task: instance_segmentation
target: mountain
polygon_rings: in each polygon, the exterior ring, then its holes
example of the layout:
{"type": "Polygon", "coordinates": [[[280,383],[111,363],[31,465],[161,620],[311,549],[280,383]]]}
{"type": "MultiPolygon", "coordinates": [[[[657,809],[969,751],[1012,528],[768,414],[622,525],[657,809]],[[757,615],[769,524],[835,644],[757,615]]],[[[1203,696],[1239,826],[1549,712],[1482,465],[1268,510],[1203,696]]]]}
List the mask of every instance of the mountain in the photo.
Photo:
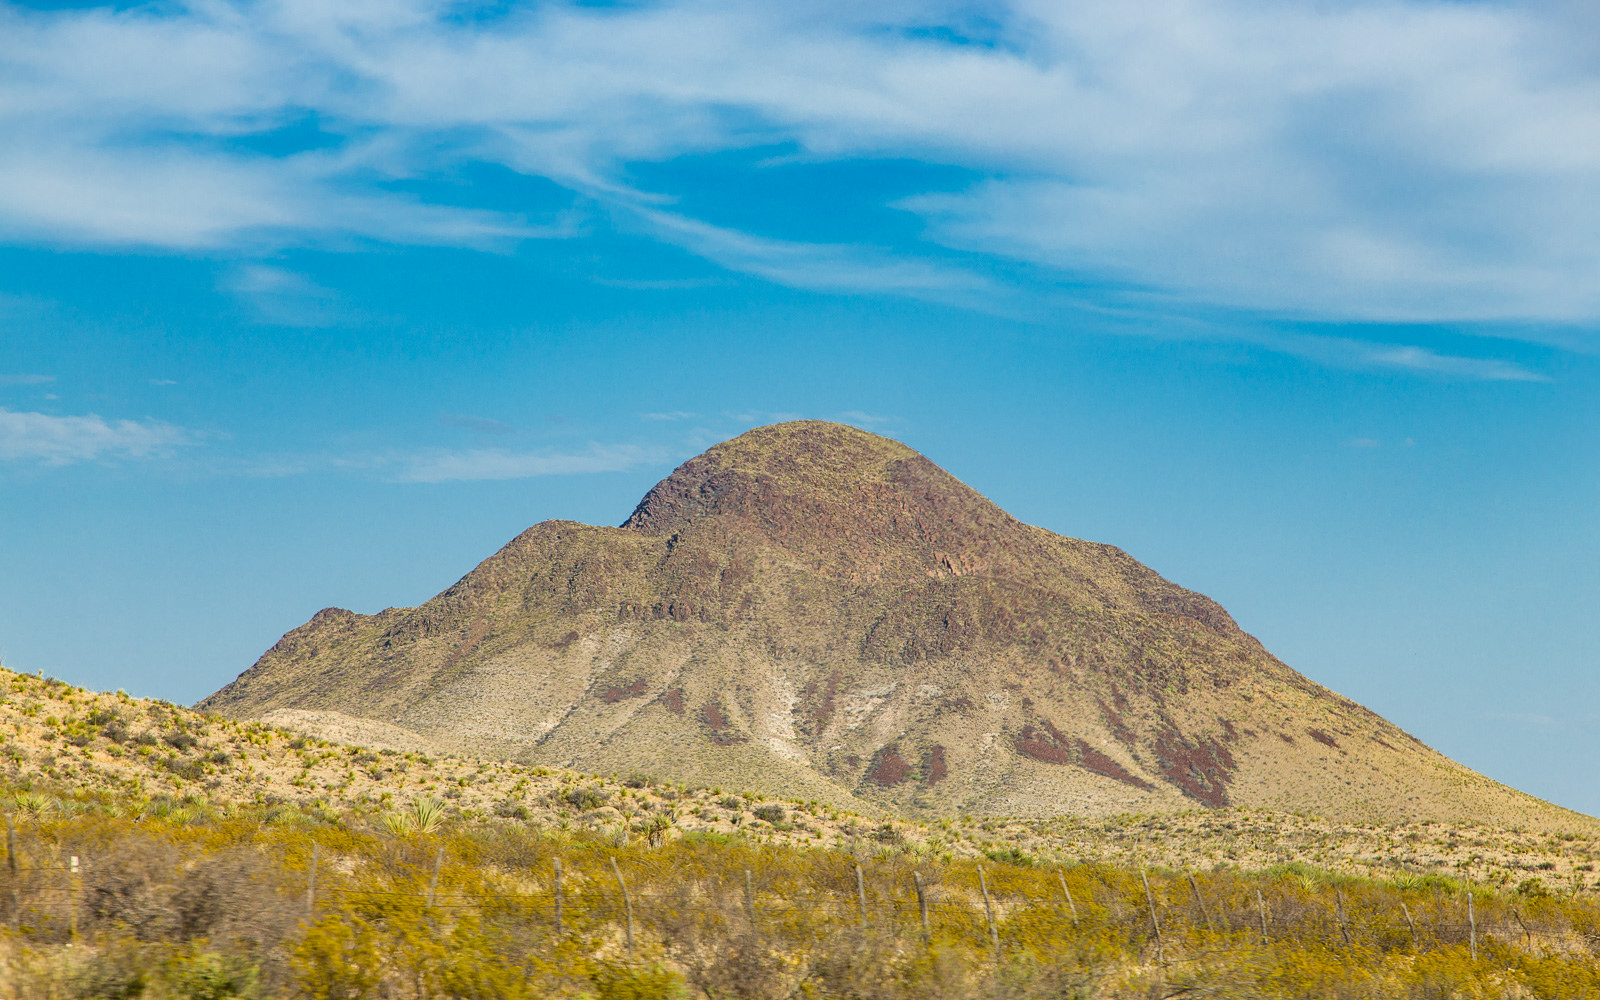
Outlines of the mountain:
{"type": "Polygon", "coordinates": [[[237,679],[198,707],[239,717],[294,717],[299,723],[410,734],[434,747],[596,772],[646,772],[663,778],[911,812],[1029,815],[1099,815],[1239,806],[1306,811],[1345,821],[1429,819],[1543,826],[1576,816],[1478,775],[1278,661],[1212,600],[1171,583],[1118,549],[1025,525],[905,445],[846,426],[804,420],[756,429],[688,461],[651,490],[617,529],[550,520],[533,526],[425,605],[364,615],[330,607],[288,634],[237,679]]]}

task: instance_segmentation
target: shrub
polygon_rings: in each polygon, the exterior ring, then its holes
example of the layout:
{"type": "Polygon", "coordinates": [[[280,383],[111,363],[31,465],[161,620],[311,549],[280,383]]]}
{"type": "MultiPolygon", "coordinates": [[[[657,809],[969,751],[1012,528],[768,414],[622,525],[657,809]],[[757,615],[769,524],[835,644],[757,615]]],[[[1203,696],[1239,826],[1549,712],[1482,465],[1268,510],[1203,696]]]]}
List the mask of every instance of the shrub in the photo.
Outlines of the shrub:
{"type": "Polygon", "coordinates": [[[170,773],[189,781],[202,781],[206,775],[204,766],[200,761],[175,757],[169,757],[161,762],[161,766],[170,773]]]}
{"type": "Polygon", "coordinates": [[[292,951],[291,964],[297,973],[304,993],[315,1000],[360,1000],[375,996],[382,981],[381,971],[383,956],[379,949],[378,936],[367,922],[356,916],[347,914],[330,914],[312,927],[292,951]]]}
{"type": "Polygon", "coordinates": [[[606,968],[597,972],[591,977],[595,990],[596,1000],[677,1000],[688,997],[688,991],[682,977],[659,965],[652,965],[639,968],[629,969],[606,968]]]}
{"type": "Polygon", "coordinates": [[[785,821],[787,817],[787,812],[781,805],[772,804],[759,807],[753,811],[757,818],[772,824],[777,824],[785,821]]]}
{"type": "Polygon", "coordinates": [[[90,711],[86,717],[86,722],[93,726],[105,726],[112,723],[121,721],[120,715],[115,709],[96,707],[90,711]]]}
{"type": "Polygon", "coordinates": [[[526,805],[507,798],[496,803],[494,808],[495,816],[526,821],[532,816],[526,805]]]}
{"type": "Polygon", "coordinates": [[[983,852],[988,859],[999,863],[1030,867],[1038,864],[1038,859],[1014,845],[1009,847],[988,849],[983,852]]]}
{"type": "Polygon", "coordinates": [[[190,959],[177,961],[168,975],[170,995],[185,1000],[245,1000],[259,996],[260,975],[257,966],[239,956],[223,955],[213,952],[204,952],[190,959]]]}
{"type": "Polygon", "coordinates": [[[609,798],[605,792],[590,786],[579,786],[571,789],[562,797],[563,801],[582,811],[590,811],[598,809],[607,804],[609,798]]]}

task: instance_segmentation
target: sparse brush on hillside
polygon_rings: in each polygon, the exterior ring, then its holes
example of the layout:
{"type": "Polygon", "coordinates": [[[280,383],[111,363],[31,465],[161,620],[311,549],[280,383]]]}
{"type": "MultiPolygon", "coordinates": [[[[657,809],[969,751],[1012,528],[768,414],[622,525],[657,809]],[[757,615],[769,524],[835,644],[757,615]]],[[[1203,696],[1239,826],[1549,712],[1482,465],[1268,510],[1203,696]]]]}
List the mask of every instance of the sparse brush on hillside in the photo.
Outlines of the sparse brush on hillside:
{"type": "Polygon", "coordinates": [[[1600,994],[1600,905],[1531,888],[1498,892],[1444,878],[1361,879],[1295,864],[1257,873],[1148,871],[1096,863],[1042,864],[1032,858],[945,861],[907,845],[874,845],[871,851],[803,850],[704,834],[663,844],[495,821],[416,823],[399,828],[383,816],[293,808],[216,809],[201,802],[138,808],[111,800],[24,793],[33,808],[15,823],[0,882],[0,993],[19,998],[99,997],[455,998],[851,997],[855,998],[1226,997],[1580,997],[1600,994]]]}
{"type": "Polygon", "coordinates": [[[1595,892],[1600,852],[1592,822],[1564,832],[1439,823],[1339,823],[1309,815],[1249,809],[1201,810],[1181,814],[1035,819],[964,817],[919,824],[891,815],[862,816],[815,801],[782,800],[672,784],[638,772],[622,780],[504,762],[338,744],[254,722],[235,721],[123,695],[95,693],[47,679],[0,671],[0,782],[18,790],[13,808],[23,819],[56,807],[47,790],[100,793],[143,810],[192,808],[174,803],[203,802],[217,808],[295,804],[309,809],[377,815],[399,835],[442,822],[476,822],[492,818],[614,836],[624,831],[658,845],[689,834],[733,835],[797,847],[851,848],[862,843],[899,844],[952,859],[1028,857],[1053,862],[1088,858],[1125,866],[1209,869],[1219,864],[1255,869],[1299,860],[1348,874],[1445,874],[1507,889],[1530,881],[1563,893],[1595,892]]]}

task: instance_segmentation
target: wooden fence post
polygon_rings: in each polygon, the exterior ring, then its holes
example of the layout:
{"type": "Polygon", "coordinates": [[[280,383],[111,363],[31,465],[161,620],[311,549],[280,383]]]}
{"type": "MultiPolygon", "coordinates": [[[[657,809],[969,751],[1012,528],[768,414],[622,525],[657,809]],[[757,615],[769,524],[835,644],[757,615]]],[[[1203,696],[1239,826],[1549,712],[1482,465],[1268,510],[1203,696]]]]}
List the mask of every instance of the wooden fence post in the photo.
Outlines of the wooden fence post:
{"type": "Polygon", "coordinates": [[[979,865],[978,870],[980,885],[984,903],[987,924],[995,956],[998,960],[1000,952],[1000,945],[994,917],[990,894],[987,887],[985,875],[983,867],[979,865]]]}
{"type": "Polygon", "coordinates": [[[437,850],[426,897],[426,907],[430,910],[434,907],[437,887],[444,850],[442,844],[437,850]]]}
{"type": "Polygon", "coordinates": [[[564,935],[563,906],[563,870],[561,860],[558,858],[553,860],[554,872],[554,920],[557,937],[564,935]]]}
{"type": "Polygon", "coordinates": [[[1265,945],[1269,943],[1267,928],[1266,910],[1263,896],[1258,886],[1256,890],[1260,920],[1260,925],[1262,944],[1265,945]]]}
{"type": "Polygon", "coordinates": [[[1469,942],[1471,958],[1475,962],[1477,958],[1476,938],[1475,915],[1473,895],[1469,886],[1467,893],[1467,903],[1469,922],[1469,942]]]}
{"type": "Polygon", "coordinates": [[[14,930],[19,924],[20,918],[20,901],[17,886],[17,879],[18,871],[15,833],[10,813],[4,815],[7,835],[7,847],[10,888],[10,898],[12,906],[12,925],[14,930]]]}
{"type": "Polygon", "coordinates": [[[1074,900],[1065,882],[1064,875],[1059,869],[1057,873],[1060,886],[1066,899],[1073,924],[1076,926],[1079,919],[1074,900]]]}
{"type": "Polygon", "coordinates": [[[1192,874],[1187,874],[1187,880],[1206,926],[1209,931],[1213,929],[1210,917],[1192,874]]]}
{"type": "Polygon", "coordinates": [[[1150,918],[1157,942],[1157,954],[1158,962],[1164,962],[1164,942],[1147,876],[1145,870],[1141,868],[1140,873],[1149,911],[1150,918]]]}
{"type": "Polygon", "coordinates": [[[1351,947],[1351,938],[1348,930],[1343,902],[1342,890],[1336,888],[1336,897],[1337,915],[1342,937],[1346,948],[1351,947]]]}
{"type": "Polygon", "coordinates": [[[744,898],[747,920],[750,934],[753,939],[758,937],[757,928],[757,921],[755,908],[752,871],[746,867],[744,871],[744,898]]]}
{"type": "Polygon", "coordinates": [[[626,918],[626,941],[630,962],[634,956],[634,920],[630,894],[614,855],[610,860],[616,878],[621,889],[625,904],[626,918]]]}
{"type": "Polygon", "coordinates": [[[864,886],[864,876],[860,864],[855,864],[854,869],[857,884],[860,915],[860,927],[864,932],[868,925],[867,910],[867,904],[864,886]]]}
{"type": "Polygon", "coordinates": [[[69,862],[70,868],[69,925],[70,939],[74,941],[78,940],[78,925],[81,891],[80,861],[78,855],[72,855],[69,862]]]}
{"type": "Polygon", "coordinates": [[[319,860],[319,844],[314,841],[312,847],[312,852],[307,884],[305,905],[307,920],[314,916],[316,878],[319,860]]]}
{"type": "Polygon", "coordinates": [[[930,925],[928,905],[925,888],[920,872],[914,871],[913,875],[914,885],[918,901],[922,930],[925,935],[930,934],[930,925]]]}
{"type": "Polygon", "coordinates": [[[1410,932],[1414,950],[1418,949],[1418,944],[1415,925],[1406,903],[1402,900],[1400,904],[1410,932]]]}

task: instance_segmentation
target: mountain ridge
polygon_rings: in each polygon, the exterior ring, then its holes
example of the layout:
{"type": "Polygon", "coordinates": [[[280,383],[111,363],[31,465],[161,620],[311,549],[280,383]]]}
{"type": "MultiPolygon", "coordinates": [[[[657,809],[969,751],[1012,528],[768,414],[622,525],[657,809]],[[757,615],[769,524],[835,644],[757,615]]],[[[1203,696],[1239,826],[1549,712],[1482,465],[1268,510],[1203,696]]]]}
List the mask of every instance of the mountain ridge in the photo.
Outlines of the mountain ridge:
{"type": "Polygon", "coordinates": [[[369,616],[325,608],[200,707],[249,717],[289,708],[377,719],[465,751],[598,771],[649,768],[665,776],[907,811],[1087,815],[1241,805],[1305,809],[1338,818],[1503,818],[1532,823],[1553,806],[1498,785],[1438,754],[1373,713],[1291,670],[1240,628],[1216,601],[1173,584],[1114,546],[1068,538],[1022,523],[906,445],[846,426],[806,420],[756,429],[687,461],[648,492],[620,528],[548,520],[532,526],[428,603],[369,616]]]}

